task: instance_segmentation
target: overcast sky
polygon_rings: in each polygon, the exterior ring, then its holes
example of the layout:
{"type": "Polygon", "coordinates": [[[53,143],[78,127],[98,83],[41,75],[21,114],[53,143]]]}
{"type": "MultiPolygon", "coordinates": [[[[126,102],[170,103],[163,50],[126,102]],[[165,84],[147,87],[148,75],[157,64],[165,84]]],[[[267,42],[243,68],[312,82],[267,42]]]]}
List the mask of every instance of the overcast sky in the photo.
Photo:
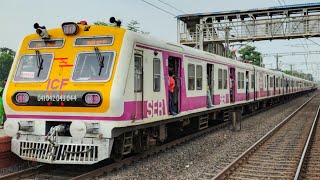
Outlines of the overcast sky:
{"type": "MultiPolygon", "coordinates": [[[[8,47],[16,51],[20,42],[24,36],[34,32],[33,25],[37,21],[40,25],[44,25],[49,29],[59,27],[64,22],[70,21],[75,22],[82,20],[86,20],[89,24],[98,21],[108,21],[111,16],[115,17],[122,20],[124,24],[133,20],[137,20],[141,25],[141,29],[150,33],[150,35],[169,41],[176,42],[177,38],[177,22],[174,16],[157,9],[140,0],[53,0],[49,1],[41,0],[2,0],[0,6],[0,47],[8,47]]],[[[181,15],[183,13],[167,6],[159,1],[165,2],[186,13],[194,13],[213,12],[229,10],[241,10],[255,8],[271,7],[280,5],[279,1],[283,4],[283,0],[190,0],[145,0],[175,15],[181,15]]],[[[305,51],[305,47],[292,47],[288,45],[305,43],[312,44],[312,42],[304,40],[276,41],[266,41],[248,44],[256,46],[263,53],[289,52],[296,51],[305,51]]],[[[280,61],[285,63],[296,62],[302,62],[306,60],[304,56],[287,57],[280,58],[280,61]]],[[[319,73],[306,68],[304,65],[295,65],[295,69],[309,73],[313,73],[320,80],[320,75],[314,73],[319,73]]],[[[287,4],[296,4],[318,2],[313,0],[284,0],[287,4]]],[[[275,68],[274,58],[265,58],[266,66],[275,68]]],[[[320,62],[319,55],[306,57],[308,62],[320,62]]],[[[319,50],[319,46],[313,45],[309,45],[309,50],[319,50]]],[[[313,38],[314,41],[320,44],[320,38],[313,38]]],[[[286,69],[289,67],[283,64],[281,68],[286,69]]]]}

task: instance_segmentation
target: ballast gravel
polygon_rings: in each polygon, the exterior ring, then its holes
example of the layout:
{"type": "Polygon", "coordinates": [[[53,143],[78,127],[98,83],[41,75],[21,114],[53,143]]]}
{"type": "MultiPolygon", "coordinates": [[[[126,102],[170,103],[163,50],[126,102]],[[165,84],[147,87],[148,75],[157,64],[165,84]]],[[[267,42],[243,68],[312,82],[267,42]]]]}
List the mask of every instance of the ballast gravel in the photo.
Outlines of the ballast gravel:
{"type": "MultiPolygon", "coordinates": [[[[221,170],[240,155],[248,148],[252,145],[280,122],[308,99],[310,98],[312,94],[303,96],[248,118],[244,121],[242,121],[242,130],[237,132],[232,131],[229,127],[222,128],[216,131],[199,137],[161,153],[147,158],[111,173],[107,174],[99,179],[122,179],[120,180],[129,179],[211,179],[221,170]]],[[[29,167],[33,167],[37,165],[31,162],[25,161],[9,168],[0,169],[0,177],[5,175],[25,169],[29,167]]]]}
{"type": "Polygon", "coordinates": [[[295,110],[307,100],[311,97],[312,93],[305,95],[291,101],[250,117],[243,121],[242,124],[241,131],[235,132],[230,129],[229,126],[199,137],[161,153],[152,156],[108,174],[99,178],[104,179],[188,179],[211,179],[220,171],[239,156],[280,122],[287,116],[295,110]]]}

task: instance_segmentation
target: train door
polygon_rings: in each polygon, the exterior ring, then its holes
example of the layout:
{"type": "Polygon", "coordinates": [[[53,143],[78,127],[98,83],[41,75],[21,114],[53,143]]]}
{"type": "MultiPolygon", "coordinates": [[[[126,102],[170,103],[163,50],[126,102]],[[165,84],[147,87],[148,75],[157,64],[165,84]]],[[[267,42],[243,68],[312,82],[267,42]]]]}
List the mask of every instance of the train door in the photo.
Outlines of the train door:
{"type": "MultiPolygon", "coordinates": [[[[230,68],[230,74],[229,78],[230,84],[230,90],[229,88],[230,92],[230,103],[234,103],[235,101],[235,81],[236,83],[235,78],[235,68],[230,68]]],[[[238,78],[240,78],[239,76],[238,78]]]]}
{"type": "Polygon", "coordinates": [[[245,81],[246,85],[245,84],[246,88],[245,86],[246,90],[246,99],[248,102],[249,98],[249,71],[246,71],[245,81]]]}
{"type": "Polygon", "coordinates": [[[144,117],[143,112],[144,107],[143,103],[142,103],[144,99],[143,82],[143,51],[137,50],[135,50],[134,59],[134,89],[135,107],[135,115],[133,119],[136,120],[144,117]]]}
{"type": "Polygon", "coordinates": [[[173,77],[175,81],[175,86],[173,94],[173,110],[178,113],[181,111],[181,59],[177,57],[171,56],[169,56],[168,61],[168,70],[173,72],[174,77],[173,77]]]}
{"type": "Polygon", "coordinates": [[[266,82],[267,96],[269,96],[270,95],[269,90],[269,75],[267,75],[266,82]]]}
{"type": "Polygon", "coordinates": [[[209,97],[209,101],[211,99],[212,102],[210,103],[214,104],[214,95],[213,97],[214,93],[214,65],[212,64],[207,64],[207,75],[208,91],[210,92],[206,92],[212,97],[210,99],[209,97]]]}
{"type": "Polygon", "coordinates": [[[278,89],[279,87],[279,93],[281,96],[282,86],[282,78],[280,78],[282,77],[278,78],[278,82],[280,79],[280,83],[278,89]]]}
{"type": "Polygon", "coordinates": [[[285,82],[286,90],[286,94],[288,94],[288,88],[289,84],[288,83],[288,79],[286,77],[285,82]]]}
{"type": "Polygon", "coordinates": [[[273,83],[272,81],[273,85],[273,94],[275,97],[276,93],[276,82],[277,80],[275,76],[273,76],[273,83]]]}

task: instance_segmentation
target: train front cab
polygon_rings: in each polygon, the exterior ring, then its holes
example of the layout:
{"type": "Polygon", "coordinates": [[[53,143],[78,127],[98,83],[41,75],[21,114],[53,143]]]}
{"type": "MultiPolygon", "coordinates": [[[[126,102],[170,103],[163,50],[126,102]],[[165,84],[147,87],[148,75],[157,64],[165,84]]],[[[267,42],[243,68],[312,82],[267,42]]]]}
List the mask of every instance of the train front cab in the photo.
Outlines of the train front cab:
{"type": "MultiPolygon", "coordinates": [[[[12,138],[12,151],[23,159],[54,164],[93,164],[109,157],[113,141],[107,133],[112,123],[101,123],[100,119],[105,120],[110,112],[114,115],[121,116],[121,109],[118,105],[115,110],[110,97],[112,87],[125,30],[120,28],[101,26],[93,26],[71,23],[67,23],[68,29],[63,24],[62,28],[47,30],[42,28],[36,31],[47,32],[47,38],[43,39],[37,34],[28,35],[23,41],[17,53],[11,69],[4,95],[4,105],[8,119],[5,125],[5,130],[12,138]],[[66,34],[71,31],[75,32],[66,34]]],[[[121,103],[121,97],[117,98],[117,102],[121,103]]],[[[121,84],[121,80],[114,83],[121,84]]]]}

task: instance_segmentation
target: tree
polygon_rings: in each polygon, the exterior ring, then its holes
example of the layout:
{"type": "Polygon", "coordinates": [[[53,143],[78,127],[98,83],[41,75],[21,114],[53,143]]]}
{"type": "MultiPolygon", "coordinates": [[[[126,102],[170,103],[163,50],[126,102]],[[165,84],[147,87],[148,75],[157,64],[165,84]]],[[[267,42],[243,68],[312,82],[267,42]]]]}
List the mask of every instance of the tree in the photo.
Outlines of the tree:
{"type": "Polygon", "coordinates": [[[145,32],[140,30],[139,24],[140,24],[139,22],[135,20],[131,20],[127,25],[127,29],[132,31],[144,34],[149,34],[149,32],[145,32]]]}
{"type": "Polygon", "coordinates": [[[251,64],[253,64],[259,66],[260,66],[260,62],[262,57],[261,58],[261,53],[257,51],[256,52],[256,47],[252,46],[247,46],[238,51],[239,54],[241,54],[241,58],[242,56],[243,60],[247,60],[251,62],[251,64]]]}
{"type": "Polygon", "coordinates": [[[0,48],[0,81],[2,82],[6,79],[8,78],[9,73],[15,54],[15,52],[9,48],[3,47],[4,48],[0,48]]]}
{"type": "MultiPolygon", "coordinates": [[[[132,20],[127,24],[126,28],[129,30],[140,33],[145,34],[149,34],[149,32],[145,32],[140,30],[140,25],[139,27],[140,23],[136,20],[132,20]]],[[[96,21],[98,22],[94,22],[94,25],[109,26],[114,27],[115,25],[114,23],[110,23],[101,21],[96,21]]]]}
{"type": "Polygon", "coordinates": [[[305,74],[305,73],[294,70],[292,72],[289,70],[282,70],[283,73],[297,77],[308,80],[313,81],[314,79],[312,75],[313,74],[305,74]]]}

